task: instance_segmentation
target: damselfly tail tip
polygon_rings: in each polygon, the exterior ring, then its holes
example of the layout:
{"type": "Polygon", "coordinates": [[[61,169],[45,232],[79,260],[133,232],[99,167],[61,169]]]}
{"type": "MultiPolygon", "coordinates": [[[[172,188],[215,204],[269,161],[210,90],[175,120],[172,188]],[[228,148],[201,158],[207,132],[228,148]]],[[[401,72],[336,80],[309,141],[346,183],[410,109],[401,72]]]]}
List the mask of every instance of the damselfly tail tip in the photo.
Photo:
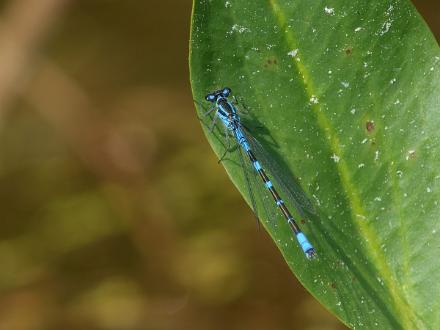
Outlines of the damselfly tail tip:
{"type": "Polygon", "coordinates": [[[303,251],[308,259],[312,259],[316,257],[316,253],[315,250],[308,240],[303,232],[299,231],[296,235],[298,241],[303,251]]]}
{"type": "Polygon", "coordinates": [[[317,258],[317,254],[314,248],[311,248],[305,252],[307,259],[309,259],[309,260],[317,258]]]}

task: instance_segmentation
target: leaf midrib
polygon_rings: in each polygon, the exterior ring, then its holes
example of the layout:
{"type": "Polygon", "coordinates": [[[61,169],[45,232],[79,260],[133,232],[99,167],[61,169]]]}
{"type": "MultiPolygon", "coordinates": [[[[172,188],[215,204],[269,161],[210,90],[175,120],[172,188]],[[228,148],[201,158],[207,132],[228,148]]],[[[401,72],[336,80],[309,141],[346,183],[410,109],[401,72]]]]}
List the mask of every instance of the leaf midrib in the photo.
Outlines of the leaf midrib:
{"type": "MultiPolygon", "coordinates": [[[[394,278],[391,271],[381,250],[377,234],[366,224],[356,221],[356,215],[365,215],[366,213],[361,202],[360,195],[351,179],[349,168],[343,158],[341,157],[336,166],[340,180],[343,186],[346,197],[351,206],[351,212],[352,222],[360,235],[365,238],[364,242],[370,247],[364,251],[370,255],[370,260],[376,260],[375,266],[377,271],[381,274],[380,278],[384,281],[385,285],[388,289],[394,303],[394,308],[396,312],[402,318],[399,318],[405,329],[411,329],[417,325],[417,318],[404,297],[400,295],[395,283],[399,283],[394,278]]],[[[312,103],[311,107],[315,114],[317,121],[317,125],[327,138],[330,150],[335,154],[341,156],[343,153],[339,146],[339,139],[330,122],[321,109],[321,105],[312,103]]],[[[313,92],[314,88],[310,75],[304,64],[304,59],[300,61],[293,60],[296,68],[302,77],[302,83],[309,99],[318,94],[313,92]]],[[[281,27],[286,27],[286,20],[280,9],[277,0],[268,0],[274,16],[281,27]]],[[[290,29],[285,29],[284,38],[287,45],[289,45],[289,49],[297,49],[298,47],[293,34],[290,29]]]]}

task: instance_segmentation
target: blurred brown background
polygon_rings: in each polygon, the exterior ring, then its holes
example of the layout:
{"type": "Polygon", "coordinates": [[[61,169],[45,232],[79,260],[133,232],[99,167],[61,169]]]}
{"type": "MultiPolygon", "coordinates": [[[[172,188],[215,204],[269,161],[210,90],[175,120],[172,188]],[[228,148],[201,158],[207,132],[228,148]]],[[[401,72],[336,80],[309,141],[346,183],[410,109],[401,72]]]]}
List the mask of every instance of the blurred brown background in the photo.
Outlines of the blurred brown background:
{"type": "MultiPolygon", "coordinates": [[[[189,83],[187,63],[191,0],[162,0],[157,2],[134,0],[8,0],[0,2],[0,330],[75,329],[344,329],[340,322],[327,312],[297,283],[274,246],[263,232],[258,232],[252,213],[232,185],[207,144],[194,113],[189,83]]],[[[416,2],[439,39],[440,33],[440,4],[437,0],[416,2]]]]}

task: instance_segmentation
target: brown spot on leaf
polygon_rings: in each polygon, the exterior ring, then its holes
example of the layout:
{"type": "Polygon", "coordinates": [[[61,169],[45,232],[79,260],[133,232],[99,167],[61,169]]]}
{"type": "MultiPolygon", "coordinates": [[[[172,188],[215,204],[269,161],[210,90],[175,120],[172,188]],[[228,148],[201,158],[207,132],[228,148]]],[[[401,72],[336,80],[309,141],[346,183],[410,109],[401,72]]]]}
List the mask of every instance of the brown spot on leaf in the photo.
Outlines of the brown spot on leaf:
{"type": "Polygon", "coordinates": [[[350,47],[346,47],[348,48],[345,48],[345,54],[349,56],[352,55],[353,51],[354,50],[350,47]]]}
{"type": "Polygon", "coordinates": [[[412,160],[416,158],[416,151],[414,150],[410,150],[407,152],[406,159],[407,160],[412,160]]]}
{"type": "Polygon", "coordinates": [[[374,121],[367,121],[366,126],[367,131],[370,133],[375,129],[374,121]]]}
{"type": "Polygon", "coordinates": [[[278,69],[277,63],[278,64],[277,60],[275,56],[270,56],[266,58],[263,63],[264,68],[266,68],[270,70],[274,70],[274,71],[278,69]]]}
{"type": "Polygon", "coordinates": [[[331,288],[336,289],[337,286],[335,282],[332,282],[331,284],[331,288]]]}

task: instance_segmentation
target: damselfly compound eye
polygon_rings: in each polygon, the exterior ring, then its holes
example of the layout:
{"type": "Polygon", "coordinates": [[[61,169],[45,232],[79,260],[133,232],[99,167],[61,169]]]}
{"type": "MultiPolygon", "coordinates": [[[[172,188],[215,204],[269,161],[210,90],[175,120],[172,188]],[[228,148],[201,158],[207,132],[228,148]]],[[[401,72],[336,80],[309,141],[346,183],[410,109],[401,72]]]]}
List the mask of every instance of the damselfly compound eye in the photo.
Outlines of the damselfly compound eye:
{"type": "Polygon", "coordinates": [[[223,97],[228,97],[230,95],[231,91],[231,89],[227,87],[223,89],[222,94],[223,97]]]}
{"type": "Polygon", "coordinates": [[[215,95],[211,94],[208,94],[205,98],[207,101],[212,102],[215,100],[215,95]]]}

